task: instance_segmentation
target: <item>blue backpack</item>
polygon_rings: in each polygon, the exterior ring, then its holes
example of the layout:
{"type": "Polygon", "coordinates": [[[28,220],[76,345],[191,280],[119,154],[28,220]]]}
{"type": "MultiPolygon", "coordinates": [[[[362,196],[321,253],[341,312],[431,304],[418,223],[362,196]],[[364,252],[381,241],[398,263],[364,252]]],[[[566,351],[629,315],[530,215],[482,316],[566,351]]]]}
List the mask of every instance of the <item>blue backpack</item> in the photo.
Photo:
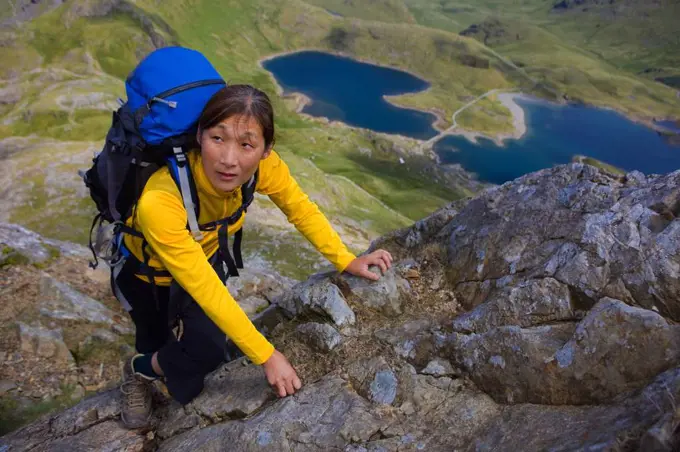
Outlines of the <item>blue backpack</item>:
{"type": "MultiPolygon", "coordinates": [[[[200,205],[186,153],[196,147],[197,122],[208,100],[227,84],[207,59],[197,51],[180,47],[168,47],[153,51],[131,72],[126,81],[127,103],[120,100],[121,106],[113,115],[112,125],[107,135],[103,150],[95,156],[92,167],[82,175],[98,210],[90,231],[90,248],[93,254],[92,268],[96,268],[99,257],[112,267],[114,280],[125,262],[135,257],[124,247],[123,234],[127,233],[143,238],[141,233],[125,225],[149,177],[161,167],[167,165],[180,191],[188,218],[187,227],[196,240],[202,239],[202,231],[219,229],[219,256],[224,263],[218,272],[224,281],[229,275],[238,276],[237,268],[243,268],[240,247],[242,231],[236,232],[234,246],[234,260],[229,252],[226,230],[228,225],[237,222],[252,202],[258,173],[242,189],[243,204],[232,216],[207,224],[198,224],[200,205]],[[96,228],[96,240],[93,246],[92,235],[96,228]]],[[[159,276],[170,276],[167,272],[154,271],[148,264],[147,242],[143,242],[144,262],[138,262],[139,270],[146,273],[152,282],[159,276]]]]}

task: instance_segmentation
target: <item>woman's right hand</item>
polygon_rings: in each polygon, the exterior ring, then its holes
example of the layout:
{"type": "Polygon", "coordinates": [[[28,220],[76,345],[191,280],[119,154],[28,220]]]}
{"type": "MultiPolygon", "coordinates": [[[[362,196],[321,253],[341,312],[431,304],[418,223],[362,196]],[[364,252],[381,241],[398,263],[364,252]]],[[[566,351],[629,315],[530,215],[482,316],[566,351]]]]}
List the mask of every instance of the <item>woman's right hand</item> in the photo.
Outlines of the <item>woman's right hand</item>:
{"type": "Polygon", "coordinates": [[[283,354],[275,350],[270,358],[263,364],[264,371],[268,382],[281,398],[293,394],[303,386],[295,370],[283,354]]]}

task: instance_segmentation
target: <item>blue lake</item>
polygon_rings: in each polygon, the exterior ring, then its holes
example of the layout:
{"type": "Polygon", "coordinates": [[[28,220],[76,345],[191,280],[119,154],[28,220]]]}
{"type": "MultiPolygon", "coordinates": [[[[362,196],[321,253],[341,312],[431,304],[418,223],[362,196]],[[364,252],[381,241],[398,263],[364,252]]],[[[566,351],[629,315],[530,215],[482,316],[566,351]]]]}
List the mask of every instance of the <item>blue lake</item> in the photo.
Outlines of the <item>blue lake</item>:
{"type": "Polygon", "coordinates": [[[352,59],[321,52],[308,51],[286,55],[265,61],[263,67],[273,73],[278,82],[286,92],[300,92],[312,99],[312,103],[304,108],[303,112],[311,115],[341,121],[349,125],[366,128],[385,133],[399,134],[422,139],[432,138],[437,133],[432,124],[436,118],[432,114],[397,107],[384,100],[382,96],[417,92],[428,89],[428,83],[408,73],[384,67],[359,62],[352,59]]]}
{"type": "MultiPolygon", "coordinates": [[[[667,173],[680,168],[680,146],[674,146],[652,129],[632,121],[613,111],[577,105],[561,105],[525,98],[517,101],[525,111],[528,133],[519,140],[506,140],[505,146],[499,147],[491,140],[479,139],[477,144],[458,136],[446,137],[436,143],[435,150],[443,163],[458,163],[485,182],[502,183],[533,171],[572,161],[575,155],[589,156],[626,170],[639,170],[645,173],[667,173]]],[[[395,107],[384,100],[382,96],[421,91],[428,88],[428,83],[408,73],[321,52],[302,52],[278,57],[267,61],[262,65],[272,73],[286,92],[301,92],[312,99],[312,103],[304,108],[304,113],[341,121],[349,125],[421,139],[432,138],[437,132],[432,126],[434,115],[417,111],[395,107]]]]}
{"type": "Polygon", "coordinates": [[[504,147],[498,147],[491,140],[480,139],[477,145],[462,137],[445,137],[434,146],[443,163],[459,163],[467,170],[477,174],[480,179],[494,183],[502,183],[530,172],[560,164],[569,163],[575,155],[588,156],[626,170],[638,170],[644,173],[667,173],[680,168],[680,147],[670,145],[666,139],[650,128],[634,122],[615,112],[578,105],[562,106],[538,100],[517,99],[517,103],[524,108],[528,133],[519,140],[506,140],[504,147]]]}

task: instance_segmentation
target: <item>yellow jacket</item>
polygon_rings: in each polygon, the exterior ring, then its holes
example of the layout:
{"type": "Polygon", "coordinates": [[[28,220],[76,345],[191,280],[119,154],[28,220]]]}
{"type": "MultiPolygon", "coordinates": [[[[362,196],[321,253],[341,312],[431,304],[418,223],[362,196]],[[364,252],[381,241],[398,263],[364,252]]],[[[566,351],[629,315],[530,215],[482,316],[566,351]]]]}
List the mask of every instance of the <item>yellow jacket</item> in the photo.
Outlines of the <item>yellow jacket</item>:
{"type": "MultiPolygon", "coordinates": [[[[274,348],[256,329],[236,302],[207,260],[218,250],[218,235],[216,230],[203,232],[203,240],[196,242],[187,228],[187,216],[180,193],[168,170],[165,166],[153,174],[146,184],[128,225],[142,232],[148,244],[146,250],[150,257],[150,265],[156,269],[169,271],[175,280],[188,292],[204,311],[234,342],[255,364],[262,364],[272,355],[274,348]]],[[[273,150],[270,155],[259,163],[259,176],[255,191],[269,197],[286,215],[289,221],[341,272],[355,257],[345,246],[326,218],[302,190],[291,175],[289,168],[273,150]]],[[[200,202],[200,214],[198,221],[202,224],[224,218],[234,213],[241,204],[241,188],[227,193],[216,191],[204,173],[200,152],[196,150],[189,153],[190,166],[194,177],[200,202]]],[[[125,234],[125,246],[142,262],[142,239],[125,234]]],[[[235,224],[228,227],[229,235],[241,228],[245,215],[235,224]]],[[[168,285],[171,278],[156,278],[157,284],[168,285]]]]}

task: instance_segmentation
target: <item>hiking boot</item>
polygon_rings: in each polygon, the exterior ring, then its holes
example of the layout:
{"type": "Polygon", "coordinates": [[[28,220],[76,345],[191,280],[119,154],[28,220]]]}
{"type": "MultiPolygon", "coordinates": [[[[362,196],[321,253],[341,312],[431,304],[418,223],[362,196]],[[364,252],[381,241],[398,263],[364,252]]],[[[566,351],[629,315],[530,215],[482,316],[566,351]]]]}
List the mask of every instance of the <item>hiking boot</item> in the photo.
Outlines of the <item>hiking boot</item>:
{"type": "Polygon", "coordinates": [[[136,355],[125,363],[123,371],[123,382],[120,389],[123,396],[121,411],[121,418],[125,427],[129,429],[134,429],[148,427],[152,411],[152,390],[151,385],[153,380],[133,370],[132,363],[134,359],[141,355],[136,355]]]}

